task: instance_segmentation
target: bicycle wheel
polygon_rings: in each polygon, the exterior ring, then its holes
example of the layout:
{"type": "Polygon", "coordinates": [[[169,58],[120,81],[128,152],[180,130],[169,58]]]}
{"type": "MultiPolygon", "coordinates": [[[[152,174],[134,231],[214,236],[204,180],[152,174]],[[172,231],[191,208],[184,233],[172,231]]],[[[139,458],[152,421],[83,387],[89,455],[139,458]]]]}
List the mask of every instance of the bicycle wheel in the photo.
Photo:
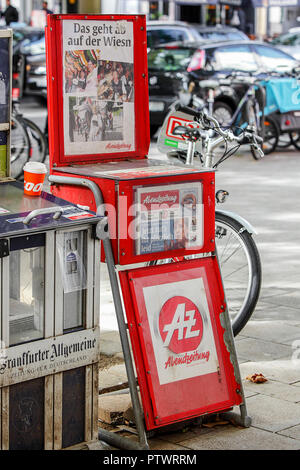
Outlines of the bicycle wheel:
{"type": "Polygon", "coordinates": [[[292,145],[292,141],[290,133],[283,133],[279,135],[279,137],[277,145],[278,148],[287,148],[292,145]]]}
{"type": "Polygon", "coordinates": [[[47,148],[46,140],[43,133],[39,127],[32,121],[27,118],[22,118],[27,130],[30,140],[31,145],[30,158],[31,161],[44,162],[46,155],[46,146],[47,148]]]}
{"type": "Polygon", "coordinates": [[[261,282],[261,268],[260,257],[255,243],[251,235],[240,223],[231,217],[223,214],[216,211],[216,243],[219,262],[228,306],[228,309],[231,320],[234,337],[238,334],[246,324],[253,312],[259,297],[261,282]]]}
{"type": "Polygon", "coordinates": [[[21,120],[19,120],[16,116],[12,116],[11,121],[11,149],[10,170],[11,176],[16,179],[20,179],[23,175],[23,167],[30,157],[30,149],[31,147],[29,137],[26,128],[21,120]]]}
{"type": "Polygon", "coordinates": [[[292,132],[290,133],[291,141],[292,143],[297,150],[300,150],[300,133],[298,132],[292,132]]]}
{"type": "Polygon", "coordinates": [[[214,104],[214,108],[213,115],[217,120],[219,122],[220,126],[225,126],[229,124],[227,123],[231,123],[233,112],[231,107],[225,103],[220,101],[221,102],[215,102],[214,104]]]}
{"type": "Polygon", "coordinates": [[[270,118],[265,118],[264,122],[265,128],[265,134],[263,144],[263,150],[265,155],[267,155],[274,151],[278,145],[279,139],[279,131],[277,126],[275,122],[270,118]]]}

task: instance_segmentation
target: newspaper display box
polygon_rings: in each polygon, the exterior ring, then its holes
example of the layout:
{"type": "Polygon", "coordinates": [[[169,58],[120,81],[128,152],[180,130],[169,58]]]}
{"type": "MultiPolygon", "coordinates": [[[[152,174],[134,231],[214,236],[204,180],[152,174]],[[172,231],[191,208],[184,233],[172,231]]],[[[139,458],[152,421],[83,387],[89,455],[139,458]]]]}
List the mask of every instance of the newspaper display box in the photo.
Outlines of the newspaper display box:
{"type": "MultiPolygon", "coordinates": [[[[49,108],[50,168],[52,176],[86,178],[96,183],[101,190],[108,215],[114,254],[116,264],[124,265],[174,256],[213,251],[214,247],[214,172],[147,158],[149,147],[149,121],[145,17],[141,16],[116,16],[52,15],[48,18],[47,35],[47,57],[49,108]],[[180,230],[186,233],[174,240],[180,230]]],[[[91,210],[97,210],[91,192],[86,188],[69,185],[55,184],[52,188],[53,193],[70,201],[89,206],[91,210]]]]}
{"type": "MultiPolygon", "coordinates": [[[[215,176],[213,171],[204,171],[183,166],[160,165],[154,160],[147,159],[135,163],[135,167],[125,162],[120,162],[117,169],[114,164],[108,163],[97,165],[78,165],[71,167],[62,167],[55,172],[55,176],[68,176],[89,178],[101,188],[105,203],[105,209],[108,215],[111,240],[116,264],[125,265],[171,257],[175,257],[213,251],[215,246],[214,235],[214,210],[215,176]]],[[[67,186],[58,184],[53,187],[53,194],[84,205],[88,204],[92,210],[96,210],[91,192],[85,188],[79,190],[71,184],[67,186]]]]}
{"type": "MultiPolygon", "coordinates": [[[[101,259],[107,262],[137,428],[142,448],[147,448],[144,429],[123,310],[125,306],[142,398],[146,428],[151,429],[199,415],[227,410],[240,404],[242,418],[239,422],[243,425],[248,422],[228,312],[215,251],[215,175],[214,171],[147,157],[150,142],[149,123],[146,26],[145,16],[93,15],[50,15],[47,20],[46,39],[50,150],[50,181],[54,195],[108,215],[108,230],[100,230],[105,254],[101,259]],[[178,367],[177,363],[193,355],[197,358],[187,367],[178,367]],[[186,295],[178,294],[176,286],[180,284],[179,292],[186,281],[186,295]],[[174,261],[164,265],[150,266],[167,259],[174,261]],[[136,271],[136,264],[146,262],[148,266],[136,271]],[[199,255],[195,260],[185,261],[186,256],[199,255]],[[120,273],[121,294],[117,277],[118,269],[120,273]],[[165,328],[174,331],[165,337],[165,328]],[[155,354],[160,351],[160,360],[155,354]]],[[[99,436],[108,437],[104,430],[99,430],[99,436]]],[[[118,446],[118,437],[114,435],[114,444],[118,446]]]]}
{"type": "Polygon", "coordinates": [[[0,286],[0,336],[1,340],[0,355],[0,449],[5,450],[44,450],[59,449],[98,440],[98,397],[99,319],[100,243],[94,236],[95,226],[101,219],[93,214],[45,192],[39,197],[24,196],[23,184],[16,182],[2,182],[0,186],[0,286]]]}
{"type": "Polygon", "coordinates": [[[225,308],[224,295],[217,260],[213,257],[198,259],[120,272],[120,279],[125,297],[125,304],[137,370],[147,429],[152,429],[178,421],[209,413],[223,411],[241,403],[242,389],[235,376],[233,364],[230,359],[229,349],[224,340],[224,324],[222,320],[225,308]]]}

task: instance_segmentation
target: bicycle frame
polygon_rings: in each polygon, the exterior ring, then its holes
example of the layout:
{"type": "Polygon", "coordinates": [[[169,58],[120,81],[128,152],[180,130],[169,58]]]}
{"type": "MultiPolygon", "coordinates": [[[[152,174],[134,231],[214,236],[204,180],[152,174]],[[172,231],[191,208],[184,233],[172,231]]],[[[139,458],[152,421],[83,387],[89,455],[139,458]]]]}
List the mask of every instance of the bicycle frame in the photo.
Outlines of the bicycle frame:
{"type": "MultiPolygon", "coordinates": [[[[228,125],[231,126],[237,122],[237,119],[243,108],[246,103],[250,97],[254,97],[255,95],[255,85],[251,85],[250,88],[249,88],[241,99],[236,110],[233,115],[231,120],[229,121],[228,125]]],[[[249,123],[243,123],[241,127],[245,126],[246,128],[248,124],[249,123]]]]}

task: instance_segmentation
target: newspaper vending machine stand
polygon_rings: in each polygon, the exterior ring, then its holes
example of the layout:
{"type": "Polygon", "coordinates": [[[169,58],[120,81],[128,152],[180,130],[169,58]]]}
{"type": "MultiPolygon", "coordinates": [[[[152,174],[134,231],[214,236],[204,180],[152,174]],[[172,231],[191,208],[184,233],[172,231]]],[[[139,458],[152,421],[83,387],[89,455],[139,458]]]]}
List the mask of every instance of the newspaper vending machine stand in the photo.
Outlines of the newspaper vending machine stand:
{"type": "MultiPolygon", "coordinates": [[[[46,27],[50,153],[50,179],[53,194],[96,211],[106,216],[98,227],[98,235],[103,241],[104,250],[101,257],[108,267],[139,438],[138,448],[148,448],[145,430],[150,431],[172,423],[208,414],[229,411],[236,405],[240,406],[241,415],[232,415],[244,427],[249,424],[227,308],[215,247],[215,171],[148,158],[149,138],[146,25],[144,16],[50,15],[46,27]],[[127,331],[129,331],[143,409],[141,414],[127,331]],[[127,316],[126,326],[123,305],[127,316]]],[[[101,430],[98,436],[118,446],[133,448],[133,443],[101,430]]]]}

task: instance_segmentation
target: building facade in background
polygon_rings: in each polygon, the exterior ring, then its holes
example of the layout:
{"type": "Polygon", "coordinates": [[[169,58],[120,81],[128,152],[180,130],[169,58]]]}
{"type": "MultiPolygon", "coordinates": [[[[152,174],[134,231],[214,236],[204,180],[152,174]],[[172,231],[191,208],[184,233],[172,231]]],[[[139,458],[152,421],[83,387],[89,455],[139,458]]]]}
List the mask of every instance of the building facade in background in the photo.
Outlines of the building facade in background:
{"type": "MultiPolygon", "coordinates": [[[[296,18],[300,18],[300,0],[159,0],[155,1],[145,0],[48,0],[48,8],[56,13],[135,14],[146,14],[148,19],[165,19],[186,21],[192,23],[212,25],[217,24],[225,24],[235,26],[243,30],[251,36],[263,37],[286,32],[291,28],[300,25],[296,18]]],[[[12,4],[19,10],[19,21],[30,24],[32,10],[38,10],[42,8],[42,0],[13,0],[12,4]]],[[[6,4],[5,0],[0,0],[1,10],[5,9],[6,4]]]]}

